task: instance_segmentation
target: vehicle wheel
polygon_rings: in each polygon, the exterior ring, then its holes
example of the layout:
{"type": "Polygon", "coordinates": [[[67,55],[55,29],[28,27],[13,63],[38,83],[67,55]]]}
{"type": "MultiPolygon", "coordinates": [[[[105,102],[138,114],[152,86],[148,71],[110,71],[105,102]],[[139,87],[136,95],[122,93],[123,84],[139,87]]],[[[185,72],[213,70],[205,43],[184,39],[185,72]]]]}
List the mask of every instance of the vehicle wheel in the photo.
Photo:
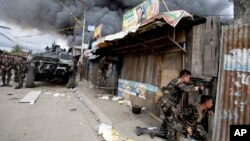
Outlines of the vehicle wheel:
{"type": "Polygon", "coordinates": [[[35,70],[34,66],[30,66],[28,72],[27,71],[26,82],[26,88],[30,88],[34,87],[35,75],[35,70]]]}
{"type": "Polygon", "coordinates": [[[72,73],[69,77],[68,82],[66,87],[69,88],[75,88],[76,84],[76,72],[75,71],[73,72],[72,73]]]}

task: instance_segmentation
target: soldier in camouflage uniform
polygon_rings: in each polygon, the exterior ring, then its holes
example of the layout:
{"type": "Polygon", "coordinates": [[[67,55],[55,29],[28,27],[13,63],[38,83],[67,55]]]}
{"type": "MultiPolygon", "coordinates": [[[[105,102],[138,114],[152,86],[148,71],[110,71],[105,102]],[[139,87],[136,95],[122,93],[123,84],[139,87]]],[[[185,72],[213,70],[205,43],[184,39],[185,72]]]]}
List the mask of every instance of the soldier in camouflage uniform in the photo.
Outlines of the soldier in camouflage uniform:
{"type": "Polygon", "coordinates": [[[188,85],[187,84],[190,80],[191,75],[190,71],[186,70],[182,70],[180,73],[179,78],[176,78],[170,81],[169,84],[161,89],[163,94],[159,102],[165,116],[164,120],[160,129],[160,134],[170,141],[176,140],[176,130],[175,128],[177,124],[177,120],[176,109],[178,104],[179,104],[182,97],[182,94],[185,92],[194,92],[199,90],[200,89],[198,86],[188,85]]]}
{"type": "Polygon", "coordinates": [[[23,87],[24,80],[28,69],[28,65],[27,67],[28,64],[26,60],[24,58],[20,57],[19,56],[18,61],[16,65],[17,69],[18,83],[18,85],[14,88],[17,89],[21,89],[19,88],[23,87]]]}
{"type": "Polygon", "coordinates": [[[207,114],[213,115],[213,112],[209,110],[212,108],[213,104],[212,98],[211,96],[203,95],[202,94],[200,103],[192,104],[187,107],[183,110],[179,116],[179,120],[182,125],[183,129],[183,135],[185,135],[185,137],[189,136],[194,139],[198,141],[207,141],[209,136],[208,135],[201,123],[201,121],[205,116],[207,114]]]}
{"type": "Polygon", "coordinates": [[[15,57],[14,64],[13,63],[14,76],[14,82],[18,82],[18,70],[17,69],[18,57],[15,57]]]}
{"type": "Polygon", "coordinates": [[[3,82],[2,86],[6,86],[11,87],[11,85],[9,84],[12,74],[11,69],[12,71],[13,65],[13,59],[8,56],[9,55],[5,53],[3,58],[2,61],[1,71],[2,73],[2,82],[3,82]],[[7,82],[6,79],[6,74],[7,76],[7,82]]]}
{"type": "Polygon", "coordinates": [[[0,76],[2,76],[2,69],[3,61],[2,63],[3,57],[4,56],[0,55],[0,76]]]}

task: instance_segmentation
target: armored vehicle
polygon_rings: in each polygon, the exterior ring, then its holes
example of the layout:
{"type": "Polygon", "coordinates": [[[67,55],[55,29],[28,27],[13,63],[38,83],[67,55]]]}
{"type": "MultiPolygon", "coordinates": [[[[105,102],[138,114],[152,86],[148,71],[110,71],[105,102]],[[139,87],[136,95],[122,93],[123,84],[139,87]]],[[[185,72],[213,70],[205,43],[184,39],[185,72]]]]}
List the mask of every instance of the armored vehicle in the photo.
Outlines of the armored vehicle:
{"type": "Polygon", "coordinates": [[[75,79],[76,81],[76,70],[74,61],[72,55],[68,53],[65,49],[61,49],[60,46],[53,43],[51,47],[47,47],[46,46],[45,51],[46,52],[33,54],[31,60],[30,58],[29,66],[26,78],[26,87],[29,88],[34,87],[34,82],[37,81],[44,81],[59,82],[63,82],[67,83],[66,87],[69,88],[74,88],[76,84],[75,79]]]}

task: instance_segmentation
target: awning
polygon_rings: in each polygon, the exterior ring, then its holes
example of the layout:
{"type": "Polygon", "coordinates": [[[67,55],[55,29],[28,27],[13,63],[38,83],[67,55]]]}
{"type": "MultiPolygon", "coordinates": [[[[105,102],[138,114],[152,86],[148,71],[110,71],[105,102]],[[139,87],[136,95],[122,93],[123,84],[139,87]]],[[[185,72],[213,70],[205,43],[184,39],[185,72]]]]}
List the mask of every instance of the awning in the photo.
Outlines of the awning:
{"type": "Polygon", "coordinates": [[[147,28],[147,24],[148,25],[152,23],[156,23],[152,26],[160,25],[158,24],[163,24],[163,23],[159,21],[163,19],[164,21],[165,22],[171,26],[174,27],[178,24],[181,19],[187,17],[191,17],[192,19],[192,15],[187,12],[184,10],[175,10],[177,11],[164,12],[160,14],[152,19],[142,24],[124,31],[119,32],[111,35],[106,36],[101,38],[96,41],[95,40],[95,44],[100,48],[109,46],[108,45],[108,41],[113,41],[119,39],[121,39],[128,35],[130,33],[134,33],[140,29],[147,28]]]}

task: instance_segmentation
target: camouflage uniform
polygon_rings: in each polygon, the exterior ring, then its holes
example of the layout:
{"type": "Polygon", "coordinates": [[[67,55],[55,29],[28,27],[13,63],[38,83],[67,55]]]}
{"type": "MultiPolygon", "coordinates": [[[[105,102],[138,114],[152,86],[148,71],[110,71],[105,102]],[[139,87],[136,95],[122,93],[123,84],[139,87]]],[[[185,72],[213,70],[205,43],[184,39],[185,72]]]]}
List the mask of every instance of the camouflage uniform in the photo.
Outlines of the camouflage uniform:
{"type": "Polygon", "coordinates": [[[13,59],[9,57],[4,58],[6,57],[4,57],[2,60],[2,71],[1,69],[2,75],[2,79],[3,85],[1,86],[10,86],[9,84],[12,74],[11,69],[12,71],[13,63],[13,59]],[[6,79],[6,74],[7,76],[7,82],[6,79]]]}
{"type": "Polygon", "coordinates": [[[182,125],[184,133],[183,131],[183,133],[187,135],[189,133],[185,132],[188,127],[191,127],[193,132],[193,135],[191,137],[198,141],[204,141],[208,140],[208,135],[207,133],[201,124],[201,121],[204,116],[205,118],[206,110],[201,109],[199,104],[192,104],[190,105],[182,111],[179,117],[180,122],[182,125]]]}
{"type": "Polygon", "coordinates": [[[0,76],[2,76],[1,73],[2,75],[1,69],[2,71],[2,58],[3,58],[1,54],[0,56],[0,76]]]}
{"type": "Polygon", "coordinates": [[[18,72],[17,68],[18,58],[15,58],[13,66],[14,74],[14,82],[18,82],[18,72]]]}
{"type": "Polygon", "coordinates": [[[193,92],[195,91],[194,86],[184,84],[179,78],[177,78],[170,81],[170,82],[167,86],[162,88],[162,91],[163,95],[160,100],[159,102],[161,107],[163,111],[165,116],[161,129],[160,129],[162,136],[165,136],[169,141],[176,140],[176,131],[175,127],[177,124],[176,106],[179,104],[182,97],[183,92],[193,92]]]}
{"type": "Polygon", "coordinates": [[[18,89],[22,87],[24,82],[25,77],[28,69],[28,65],[27,61],[23,60],[19,60],[21,61],[18,61],[16,65],[17,69],[18,82],[19,84],[14,88],[18,89]]]}

